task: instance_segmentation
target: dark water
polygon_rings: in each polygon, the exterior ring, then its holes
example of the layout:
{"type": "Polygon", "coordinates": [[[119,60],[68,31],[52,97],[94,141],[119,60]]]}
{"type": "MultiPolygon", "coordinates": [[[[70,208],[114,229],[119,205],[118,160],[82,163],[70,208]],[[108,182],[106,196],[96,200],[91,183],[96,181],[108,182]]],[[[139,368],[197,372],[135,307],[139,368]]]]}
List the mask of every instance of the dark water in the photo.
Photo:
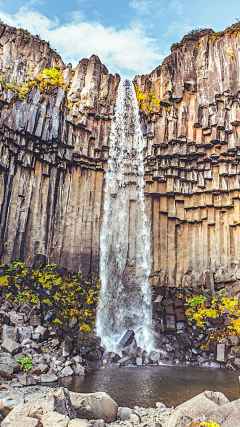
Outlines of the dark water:
{"type": "Polygon", "coordinates": [[[184,367],[154,366],[144,366],[146,367],[106,369],[94,372],[83,377],[62,378],[58,383],[67,387],[71,391],[88,393],[91,392],[103,391],[107,393],[116,401],[119,406],[123,406],[134,407],[135,405],[145,407],[155,407],[156,402],[160,401],[169,406],[175,406],[206,390],[221,391],[231,400],[239,399],[239,390],[238,371],[232,371],[215,369],[184,367]]]}

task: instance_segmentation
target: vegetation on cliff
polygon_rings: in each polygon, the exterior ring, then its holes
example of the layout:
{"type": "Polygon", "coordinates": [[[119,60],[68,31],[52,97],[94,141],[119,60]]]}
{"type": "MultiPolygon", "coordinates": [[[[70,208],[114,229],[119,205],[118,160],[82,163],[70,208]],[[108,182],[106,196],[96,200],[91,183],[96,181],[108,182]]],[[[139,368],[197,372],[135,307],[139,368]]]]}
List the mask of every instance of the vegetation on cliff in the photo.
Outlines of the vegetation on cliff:
{"type": "Polygon", "coordinates": [[[95,321],[99,287],[98,281],[89,282],[85,281],[81,278],[81,271],[77,274],[72,274],[66,271],[58,269],[55,263],[39,269],[28,268],[24,263],[18,262],[0,266],[0,294],[3,300],[7,300],[24,304],[28,302],[37,304],[41,303],[44,318],[48,314],[46,321],[57,323],[64,329],[71,327],[77,326],[79,332],[90,333],[95,325],[95,321]]]}
{"type": "Polygon", "coordinates": [[[227,28],[224,31],[216,32],[211,29],[206,29],[201,28],[192,30],[186,35],[183,38],[179,43],[175,43],[171,46],[171,50],[172,52],[177,49],[182,47],[187,43],[190,41],[195,41],[196,43],[196,48],[198,48],[198,43],[199,39],[207,35],[208,35],[210,39],[214,42],[217,39],[222,37],[226,35],[229,37],[234,36],[235,38],[239,32],[240,34],[240,22],[238,22],[227,28]]]}

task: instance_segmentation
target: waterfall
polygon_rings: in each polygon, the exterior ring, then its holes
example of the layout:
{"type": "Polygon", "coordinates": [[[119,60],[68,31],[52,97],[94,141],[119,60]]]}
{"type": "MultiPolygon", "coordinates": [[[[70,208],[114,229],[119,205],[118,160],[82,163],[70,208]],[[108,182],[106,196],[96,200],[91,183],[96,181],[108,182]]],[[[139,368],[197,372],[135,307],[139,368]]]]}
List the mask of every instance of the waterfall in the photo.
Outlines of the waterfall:
{"type": "Polygon", "coordinates": [[[149,281],[151,266],[151,249],[150,226],[146,212],[147,206],[147,201],[144,195],[144,159],[145,143],[142,133],[137,100],[133,83],[126,80],[121,80],[118,91],[115,110],[115,117],[111,126],[108,168],[105,174],[104,201],[104,208],[100,236],[100,271],[101,287],[96,324],[97,334],[101,337],[103,346],[110,351],[114,351],[123,334],[128,328],[134,330],[138,346],[149,351],[154,347],[151,326],[152,321],[151,292],[149,281]]]}

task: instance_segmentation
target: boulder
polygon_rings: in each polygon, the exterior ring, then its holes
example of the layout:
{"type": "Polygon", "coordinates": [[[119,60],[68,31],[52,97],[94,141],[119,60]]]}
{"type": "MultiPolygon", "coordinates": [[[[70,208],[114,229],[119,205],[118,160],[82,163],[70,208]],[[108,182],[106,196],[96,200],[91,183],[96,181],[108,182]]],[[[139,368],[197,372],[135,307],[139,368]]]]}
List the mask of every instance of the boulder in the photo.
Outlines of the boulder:
{"type": "Polygon", "coordinates": [[[117,403],[107,394],[103,392],[100,392],[84,394],[72,392],[70,392],[70,397],[72,405],[76,412],[78,418],[93,419],[97,420],[102,419],[108,423],[115,421],[116,419],[118,407],[117,403]]]}
{"type": "Polygon", "coordinates": [[[85,370],[84,366],[83,366],[79,363],[74,363],[72,366],[73,371],[75,375],[84,376],[85,374],[85,370]]]}
{"type": "Polygon", "coordinates": [[[0,364],[0,377],[9,378],[10,380],[13,376],[13,368],[7,364],[0,364]]]}
{"type": "Polygon", "coordinates": [[[2,330],[2,341],[3,341],[8,338],[9,339],[11,339],[16,342],[18,341],[18,328],[16,327],[5,325],[3,325],[2,330]]]}
{"type": "Polygon", "coordinates": [[[37,380],[30,374],[28,373],[26,373],[22,375],[19,379],[19,381],[22,385],[27,386],[31,385],[35,385],[37,384],[37,380]]]}
{"type": "Polygon", "coordinates": [[[66,366],[61,372],[61,374],[63,377],[67,377],[73,375],[74,372],[70,366],[66,366]]]}
{"type": "Polygon", "coordinates": [[[216,360],[217,362],[221,362],[226,363],[227,361],[227,349],[226,344],[222,343],[216,345],[216,360]]]}
{"type": "Polygon", "coordinates": [[[48,372],[39,376],[39,379],[41,383],[51,383],[57,381],[58,379],[57,375],[56,375],[52,372],[49,370],[51,372],[48,372]]]}
{"type": "Polygon", "coordinates": [[[223,393],[219,392],[205,391],[180,405],[176,407],[174,411],[167,421],[164,423],[164,427],[184,427],[190,423],[197,418],[205,415],[219,409],[223,405],[229,402],[223,393]]]}
{"type": "Polygon", "coordinates": [[[32,333],[30,329],[28,328],[18,327],[18,339],[21,344],[23,340],[27,339],[31,339],[32,333]]]}
{"type": "Polygon", "coordinates": [[[4,353],[0,354],[0,371],[1,369],[1,365],[6,365],[12,368],[13,372],[18,372],[20,369],[20,364],[17,362],[12,358],[11,358],[10,354],[7,353],[3,354],[4,353]]]}
{"type": "Polygon", "coordinates": [[[135,334],[133,330],[127,330],[121,339],[119,343],[120,345],[124,347],[130,344],[133,340],[135,334]]]}
{"type": "Polygon", "coordinates": [[[18,394],[13,394],[4,397],[1,399],[0,400],[0,412],[3,417],[6,417],[12,409],[20,403],[22,403],[24,402],[24,398],[22,395],[18,394]]]}
{"type": "Polygon", "coordinates": [[[47,328],[44,327],[39,325],[35,330],[35,333],[40,333],[41,338],[42,340],[46,340],[48,339],[50,334],[47,328]]]}
{"type": "Polygon", "coordinates": [[[6,419],[3,420],[1,424],[1,427],[20,427],[18,426],[25,427],[42,427],[42,425],[38,419],[34,418],[27,417],[23,417],[19,416],[17,420],[13,420],[10,422],[6,419]]]}
{"type": "Polygon", "coordinates": [[[129,419],[130,415],[132,414],[132,410],[130,408],[126,407],[122,407],[122,409],[121,407],[118,413],[118,417],[121,421],[125,421],[129,419]]]}
{"type": "Polygon", "coordinates": [[[10,338],[5,338],[2,343],[1,347],[2,351],[9,353],[11,353],[13,355],[21,351],[21,346],[16,342],[10,338]]]}
{"type": "Polygon", "coordinates": [[[240,399],[234,401],[226,403],[226,404],[210,412],[206,413],[206,418],[208,421],[211,420],[216,423],[220,425],[222,427],[240,427],[240,399]]]}
{"type": "Polygon", "coordinates": [[[36,418],[41,420],[44,415],[50,412],[56,412],[62,415],[64,415],[70,418],[75,418],[76,414],[74,410],[71,406],[71,404],[68,389],[60,388],[56,390],[53,389],[48,392],[45,397],[35,400],[31,400],[27,403],[21,403],[16,406],[12,410],[7,416],[4,421],[5,422],[4,426],[7,427],[8,426],[12,427],[11,423],[14,421],[18,421],[21,417],[30,417],[36,418]]]}
{"type": "Polygon", "coordinates": [[[49,412],[42,416],[41,422],[43,427],[67,427],[69,423],[70,420],[68,416],[56,413],[57,412],[49,412]]]}

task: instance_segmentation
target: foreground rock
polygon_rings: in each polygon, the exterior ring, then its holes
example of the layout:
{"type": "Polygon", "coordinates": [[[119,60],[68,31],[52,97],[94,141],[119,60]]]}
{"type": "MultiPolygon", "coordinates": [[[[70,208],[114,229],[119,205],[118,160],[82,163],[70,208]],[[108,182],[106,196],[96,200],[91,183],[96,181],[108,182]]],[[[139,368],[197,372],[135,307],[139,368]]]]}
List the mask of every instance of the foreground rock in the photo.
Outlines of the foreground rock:
{"type": "Polygon", "coordinates": [[[16,424],[24,426],[33,425],[47,427],[59,426],[64,427],[69,425],[70,420],[74,420],[77,427],[77,419],[80,427],[80,419],[91,420],[102,420],[105,426],[105,422],[111,422],[116,420],[118,407],[112,398],[105,393],[98,393],[86,394],[72,393],[63,387],[56,389],[52,389],[45,394],[37,394],[25,398],[25,404],[23,397],[19,396],[14,400],[13,395],[1,400],[1,414],[5,417],[1,427],[12,427],[16,424]]]}
{"type": "Polygon", "coordinates": [[[191,399],[182,404],[178,406],[170,417],[168,421],[167,420],[163,427],[185,427],[194,420],[200,417],[200,418],[215,411],[219,411],[219,407],[225,405],[230,402],[223,393],[217,392],[206,391],[191,399]]]}
{"type": "Polygon", "coordinates": [[[69,392],[68,390],[62,387],[49,390],[45,393],[43,386],[40,392],[35,391],[31,394],[14,396],[10,394],[0,400],[1,412],[5,417],[1,424],[2,427],[108,427],[120,426],[131,427],[137,426],[142,427],[199,427],[203,421],[209,423],[210,419],[221,427],[240,427],[240,399],[231,402],[220,392],[205,391],[175,408],[168,408],[161,402],[156,402],[156,408],[141,408],[137,406],[133,408],[123,407],[118,407],[116,402],[108,395],[102,392],[85,394],[69,392]]]}
{"type": "Polygon", "coordinates": [[[87,394],[83,394],[72,392],[70,392],[70,397],[72,405],[76,412],[78,418],[85,418],[89,420],[94,419],[98,420],[102,419],[107,422],[111,422],[115,420],[117,415],[118,406],[114,400],[110,396],[103,392],[91,393],[87,394]]]}

